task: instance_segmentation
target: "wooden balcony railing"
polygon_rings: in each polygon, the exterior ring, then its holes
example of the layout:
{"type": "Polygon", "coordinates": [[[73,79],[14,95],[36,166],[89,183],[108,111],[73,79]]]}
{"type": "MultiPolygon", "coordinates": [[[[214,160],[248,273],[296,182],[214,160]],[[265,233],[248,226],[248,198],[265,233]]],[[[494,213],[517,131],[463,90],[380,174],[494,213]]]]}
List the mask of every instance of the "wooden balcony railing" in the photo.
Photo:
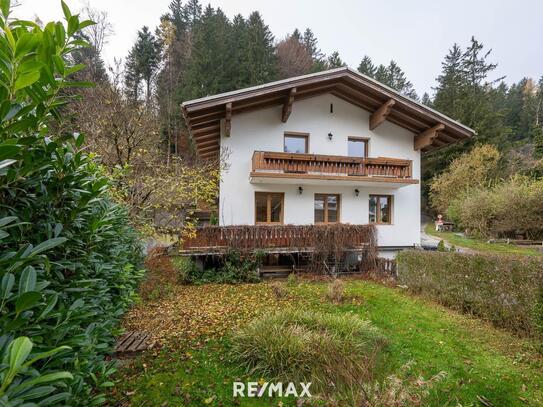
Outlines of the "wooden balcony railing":
{"type": "Polygon", "coordinates": [[[265,173],[300,174],[301,178],[305,174],[312,175],[356,177],[378,177],[402,179],[412,179],[412,161],[408,160],[382,157],[372,158],[363,158],[342,156],[326,155],[255,151],[252,160],[252,175],[258,175],[258,173],[265,173]]]}
{"type": "Polygon", "coordinates": [[[289,251],[312,250],[330,242],[345,251],[375,246],[375,227],[370,225],[332,224],[330,225],[251,225],[229,226],[205,226],[197,229],[195,236],[184,240],[181,246],[181,250],[186,252],[207,253],[216,253],[230,249],[234,249],[244,252],[257,250],[280,249],[287,252],[289,251]]]}

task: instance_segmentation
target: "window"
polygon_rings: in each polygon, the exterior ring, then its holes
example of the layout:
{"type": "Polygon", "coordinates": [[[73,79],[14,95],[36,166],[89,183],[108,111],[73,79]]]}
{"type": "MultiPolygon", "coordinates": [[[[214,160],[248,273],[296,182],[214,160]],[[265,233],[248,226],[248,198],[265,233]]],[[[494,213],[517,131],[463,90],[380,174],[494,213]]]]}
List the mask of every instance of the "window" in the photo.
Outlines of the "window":
{"type": "Polygon", "coordinates": [[[388,195],[370,195],[369,202],[369,222],[377,224],[391,224],[392,218],[392,196],[388,195]]]}
{"type": "Polygon", "coordinates": [[[314,209],[314,223],[332,223],[339,222],[340,216],[339,217],[340,205],[340,196],[336,194],[315,194],[314,209]]]}
{"type": "Polygon", "coordinates": [[[368,139],[363,138],[349,137],[348,140],[348,156],[353,157],[368,157],[368,139]]]}
{"type": "Polygon", "coordinates": [[[283,216],[284,194],[282,193],[255,192],[255,223],[283,223],[283,216]]]}
{"type": "Polygon", "coordinates": [[[309,135],[302,133],[285,133],[284,138],[284,152],[291,153],[308,153],[309,135]]]}

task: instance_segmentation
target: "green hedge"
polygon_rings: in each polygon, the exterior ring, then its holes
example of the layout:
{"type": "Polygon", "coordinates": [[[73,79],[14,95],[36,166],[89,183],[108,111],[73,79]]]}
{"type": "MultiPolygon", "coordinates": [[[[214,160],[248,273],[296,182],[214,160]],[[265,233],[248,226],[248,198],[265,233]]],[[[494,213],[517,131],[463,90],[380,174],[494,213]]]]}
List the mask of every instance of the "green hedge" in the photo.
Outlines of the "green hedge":
{"type": "Polygon", "coordinates": [[[409,250],[398,254],[398,283],[406,286],[413,292],[428,297],[456,310],[475,315],[491,322],[497,326],[532,336],[542,336],[543,308],[543,258],[528,256],[504,256],[480,254],[445,253],[409,250]]]}
{"type": "Polygon", "coordinates": [[[68,134],[54,137],[48,129],[62,118],[62,105],[68,102],[66,88],[76,85],[68,78],[82,67],[71,64],[69,54],[84,44],[74,37],[77,31],[92,22],[82,22],[63,5],[66,23],[49,23],[43,28],[33,23],[9,18],[10,5],[8,0],[0,0],[0,175],[0,405],[95,405],[105,402],[104,390],[111,385],[110,378],[115,366],[107,358],[113,347],[120,317],[133,299],[141,272],[142,249],[135,232],[130,226],[125,209],[109,199],[109,184],[100,167],[78,149],[84,140],[81,136],[68,134]]]}

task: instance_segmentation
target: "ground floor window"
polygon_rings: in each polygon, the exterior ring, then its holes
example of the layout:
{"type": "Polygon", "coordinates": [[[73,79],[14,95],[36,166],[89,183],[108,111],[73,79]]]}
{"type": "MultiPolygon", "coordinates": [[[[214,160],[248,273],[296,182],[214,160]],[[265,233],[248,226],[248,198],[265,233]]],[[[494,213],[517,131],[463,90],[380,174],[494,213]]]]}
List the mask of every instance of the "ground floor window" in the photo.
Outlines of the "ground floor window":
{"type": "Polygon", "coordinates": [[[369,202],[369,222],[377,224],[391,224],[392,218],[392,196],[388,195],[370,195],[369,202]]]}
{"type": "Polygon", "coordinates": [[[340,195],[336,194],[315,194],[314,207],[314,223],[334,223],[340,221],[340,195]]]}
{"type": "Polygon", "coordinates": [[[255,223],[283,223],[284,193],[255,192],[255,223]]]}

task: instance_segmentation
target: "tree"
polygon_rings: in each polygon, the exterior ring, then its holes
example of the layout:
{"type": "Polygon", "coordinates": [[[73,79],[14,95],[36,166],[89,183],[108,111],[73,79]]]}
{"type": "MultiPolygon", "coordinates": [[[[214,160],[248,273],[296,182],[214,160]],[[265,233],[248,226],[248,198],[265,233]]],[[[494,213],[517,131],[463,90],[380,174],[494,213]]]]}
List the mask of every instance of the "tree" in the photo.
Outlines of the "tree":
{"type": "Polygon", "coordinates": [[[421,103],[429,107],[432,107],[433,105],[433,103],[428,93],[426,91],[421,98],[421,103]]]}
{"type": "Polygon", "coordinates": [[[150,31],[148,27],[144,26],[138,33],[137,39],[131,51],[130,57],[134,67],[135,78],[139,78],[145,83],[146,95],[146,102],[149,104],[151,97],[152,82],[159,67],[161,55],[160,44],[154,35],[150,31]]]}
{"type": "Polygon", "coordinates": [[[339,55],[339,51],[335,51],[328,57],[327,62],[327,69],[332,69],[346,66],[346,65],[342,60],[339,55]]]}
{"type": "Polygon", "coordinates": [[[247,61],[249,72],[249,81],[251,85],[257,85],[275,80],[277,75],[276,70],[276,58],[273,45],[274,37],[269,28],[264,22],[259,12],[255,11],[249,17],[247,21],[247,32],[245,48],[247,56],[247,61]]]}
{"type": "Polygon", "coordinates": [[[442,63],[442,72],[436,79],[438,86],[434,89],[436,93],[433,104],[437,110],[459,120],[462,115],[462,110],[460,104],[460,95],[463,93],[467,83],[462,65],[462,50],[455,42],[442,63]]]}
{"type": "Polygon", "coordinates": [[[405,73],[403,71],[395,61],[391,60],[388,66],[381,64],[374,70],[374,78],[380,82],[413,99],[417,100],[418,98],[411,82],[407,80],[405,73]]]}
{"type": "Polygon", "coordinates": [[[314,34],[310,28],[306,28],[301,39],[301,41],[306,50],[311,57],[313,61],[313,66],[311,70],[313,72],[324,71],[326,67],[324,55],[318,47],[318,41],[314,34]]]}
{"type": "Polygon", "coordinates": [[[134,101],[138,101],[140,95],[142,75],[139,69],[136,53],[134,49],[130,50],[125,62],[124,79],[124,83],[125,93],[128,99],[134,101]]]}
{"type": "Polygon", "coordinates": [[[188,0],[186,5],[183,8],[184,18],[189,28],[193,27],[199,22],[202,15],[202,7],[198,0],[188,0]]]}
{"type": "Polygon", "coordinates": [[[492,180],[496,178],[500,154],[496,147],[489,145],[482,145],[474,148],[471,152],[464,154],[452,162],[445,172],[439,175],[434,177],[430,184],[430,198],[432,206],[438,213],[445,214],[451,203],[457,198],[461,196],[471,189],[486,185],[492,180]]]}
{"type": "Polygon", "coordinates": [[[365,55],[361,61],[358,67],[358,71],[363,74],[373,78],[374,76],[375,78],[376,68],[371,59],[369,56],[365,55]]]}
{"type": "Polygon", "coordinates": [[[286,78],[293,77],[309,73],[313,65],[313,60],[305,48],[296,37],[291,36],[286,38],[277,44],[276,49],[279,78],[286,78]]]}

